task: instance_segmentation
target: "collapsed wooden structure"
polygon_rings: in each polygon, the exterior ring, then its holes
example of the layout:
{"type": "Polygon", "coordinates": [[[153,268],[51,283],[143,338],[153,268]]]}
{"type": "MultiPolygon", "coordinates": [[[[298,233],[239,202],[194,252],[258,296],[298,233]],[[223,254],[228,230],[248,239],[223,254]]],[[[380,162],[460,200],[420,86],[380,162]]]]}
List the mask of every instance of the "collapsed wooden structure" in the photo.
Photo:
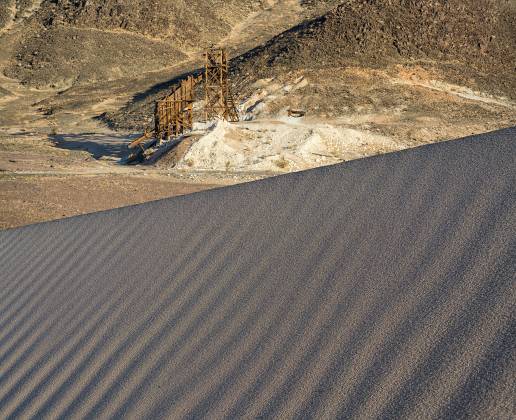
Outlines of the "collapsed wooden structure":
{"type": "Polygon", "coordinates": [[[195,88],[199,83],[204,82],[205,101],[204,108],[204,116],[207,121],[215,118],[219,118],[232,122],[240,121],[230,88],[228,58],[227,52],[223,49],[211,49],[205,53],[205,65],[204,72],[198,76],[189,76],[172,87],[172,92],[155,103],[154,128],[146,128],[144,134],[129,144],[130,155],[125,159],[127,163],[141,158],[146,149],[162,143],[163,140],[169,140],[180,136],[193,128],[193,122],[194,118],[193,107],[195,100],[195,88]]]}
{"type": "Polygon", "coordinates": [[[158,140],[174,138],[193,128],[193,114],[194,92],[195,85],[202,80],[202,76],[196,77],[192,76],[188,76],[188,78],[181,80],[180,84],[173,87],[173,92],[163,99],[156,101],[155,108],[155,127],[154,131],[158,140]]]}

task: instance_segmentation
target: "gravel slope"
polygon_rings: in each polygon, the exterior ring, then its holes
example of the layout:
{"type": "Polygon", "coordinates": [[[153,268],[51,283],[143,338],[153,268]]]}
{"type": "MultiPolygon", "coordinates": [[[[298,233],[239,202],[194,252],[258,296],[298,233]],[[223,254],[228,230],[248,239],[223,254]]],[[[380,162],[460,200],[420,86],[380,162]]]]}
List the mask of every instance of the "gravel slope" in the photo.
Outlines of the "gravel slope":
{"type": "Polygon", "coordinates": [[[64,418],[125,416],[135,418],[244,416],[394,418],[510,418],[514,401],[515,274],[514,203],[516,128],[192,195],[0,232],[0,418],[64,418]]]}

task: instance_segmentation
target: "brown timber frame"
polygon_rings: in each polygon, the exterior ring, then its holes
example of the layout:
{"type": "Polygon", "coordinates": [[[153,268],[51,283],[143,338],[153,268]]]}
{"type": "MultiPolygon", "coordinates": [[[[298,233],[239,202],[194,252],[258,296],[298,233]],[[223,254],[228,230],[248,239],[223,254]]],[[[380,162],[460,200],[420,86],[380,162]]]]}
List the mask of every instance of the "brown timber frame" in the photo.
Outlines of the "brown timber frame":
{"type": "Polygon", "coordinates": [[[154,128],[148,127],[143,135],[129,144],[129,149],[139,149],[142,153],[157,142],[159,144],[163,141],[180,136],[193,128],[193,110],[195,86],[204,80],[205,96],[204,112],[206,121],[218,117],[230,122],[239,122],[239,117],[230,89],[228,58],[226,50],[222,48],[213,48],[205,53],[205,68],[203,73],[197,76],[189,76],[172,87],[172,92],[162,99],[156,101],[155,108],[154,128]]]}
{"type": "Polygon", "coordinates": [[[182,134],[193,127],[193,114],[194,92],[195,85],[202,80],[202,76],[197,77],[190,76],[181,81],[179,85],[174,85],[172,93],[163,99],[157,101],[155,105],[155,133],[158,140],[174,138],[182,134]]]}
{"type": "Polygon", "coordinates": [[[205,53],[205,72],[204,76],[205,88],[205,118],[207,121],[213,118],[218,117],[231,122],[239,122],[239,117],[230,89],[230,84],[228,76],[228,57],[225,49],[219,49],[211,49],[205,53]]]}

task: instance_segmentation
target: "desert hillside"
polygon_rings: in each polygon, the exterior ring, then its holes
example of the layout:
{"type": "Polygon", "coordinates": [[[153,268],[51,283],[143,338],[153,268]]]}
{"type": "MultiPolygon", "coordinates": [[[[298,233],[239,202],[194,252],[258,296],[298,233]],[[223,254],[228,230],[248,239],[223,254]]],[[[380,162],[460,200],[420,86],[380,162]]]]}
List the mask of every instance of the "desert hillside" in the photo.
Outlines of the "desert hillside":
{"type": "Polygon", "coordinates": [[[250,24],[254,23],[253,16],[285,2],[293,13],[305,11],[312,14],[329,7],[336,0],[324,2],[320,5],[306,4],[282,0],[179,0],[132,0],[128,1],[110,0],[73,1],[69,0],[33,0],[13,1],[0,10],[0,31],[6,31],[16,24],[23,24],[26,30],[14,39],[15,46],[11,63],[5,72],[9,76],[20,80],[25,84],[41,88],[51,87],[61,89],[79,84],[89,83],[135,75],[181,63],[191,55],[230,36],[235,27],[248,19],[250,24]]]}
{"type": "MultiPolygon", "coordinates": [[[[142,1],[7,0],[0,5],[0,171],[8,174],[4,190],[5,201],[31,190],[30,199],[21,199],[20,207],[42,209],[42,218],[55,211],[61,216],[162,197],[170,187],[169,176],[180,183],[186,179],[210,186],[332,164],[516,125],[516,35],[516,5],[511,0],[350,0],[142,1]],[[203,86],[198,87],[194,109],[195,129],[181,145],[168,155],[162,150],[143,165],[123,167],[118,164],[128,143],[152,125],[156,100],[164,97],[179,79],[203,69],[202,53],[210,44],[227,48],[231,58],[231,84],[240,117],[240,123],[203,122],[203,86]],[[69,191],[79,192],[88,182],[73,177],[86,173],[101,177],[118,175],[133,193],[113,193],[122,200],[105,199],[111,180],[101,179],[101,199],[75,209],[47,204],[59,187],[51,187],[56,179],[20,181],[18,176],[62,176],[63,196],[56,201],[87,203],[82,193],[70,200],[69,191]],[[156,179],[155,193],[141,195],[150,183],[131,179],[151,172],[156,179]],[[291,109],[301,111],[303,118],[288,117],[291,109]]],[[[19,214],[8,209],[9,220],[19,214]]]]}
{"type": "Polygon", "coordinates": [[[438,60],[443,64],[465,64],[473,71],[484,72],[506,81],[499,86],[507,93],[514,94],[514,79],[507,74],[513,70],[516,59],[516,8],[515,3],[509,0],[439,0],[435,1],[411,0],[347,0],[323,16],[301,24],[275,37],[265,44],[240,57],[241,64],[236,68],[237,73],[254,73],[262,77],[281,74],[294,69],[340,67],[357,63],[379,68],[393,62],[398,63],[402,60],[438,60]]]}
{"type": "MultiPolygon", "coordinates": [[[[302,109],[313,119],[303,129],[301,136],[310,139],[312,127],[328,146],[318,147],[318,153],[323,155],[322,161],[329,163],[360,156],[371,150],[388,151],[414,145],[507,126],[516,122],[515,105],[516,80],[513,76],[516,59],[516,9],[512,2],[484,0],[422,1],[347,0],[316,18],[304,21],[251,50],[234,57],[232,68],[234,90],[246,119],[255,121],[285,118],[288,108],[302,109]],[[343,153],[343,139],[350,136],[350,132],[331,129],[336,125],[354,129],[357,139],[366,145],[363,151],[343,153]],[[319,126],[320,121],[329,123],[332,127],[319,126]]],[[[134,130],[146,124],[152,115],[154,101],[167,93],[165,84],[146,92],[120,109],[106,114],[101,118],[113,128],[134,130]]],[[[203,151],[190,159],[204,162],[198,167],[224,169],[222,161],[229,162],[229,167],[247,168],[254,159],[251,153],[241,159],[232,160],[230,151],[208,160],[209,150],[222,138],[245,138],[249,131],[219,129],[206,144],[203,151]]],[[[275,162],[292,161],[285,167],[302,168],[316,163],[298,163],[294,157],[286,157],[269,148],[258,148],[261,154],[276,155],[275,162]]],[[[251,133],[266,131],[265,140],[274,142],[274,129],[270,126],[250,127],[251,133]]],[[[256,150],[257,144],[248,141],[249,150],[256,150]]],[[[292,135],[300,137],[287,128],[292,135]]]]}
{"type": "MultiPolygon", "coordinates": [[[[164,67],[183,61],[187,56],[188,52],[198,50],[226,35],[237,22],[262,6],[260,2],[235,0],[225,1],[210,0],[178,1],[171,0],[147,1],[142,0],[122,1],[94,1],[44,0],[33,4],[30,17],[26,17],[24,23],[28,28],[15,42],[14,59],[5,74],[32,86],[65,88],[76,84],[118,78],[164,67]]],[[[18,4],[13,21],[22,19],[24,9],[18,4]]],[[[10,23],[4,16],[4,26],[10,23]]]]}

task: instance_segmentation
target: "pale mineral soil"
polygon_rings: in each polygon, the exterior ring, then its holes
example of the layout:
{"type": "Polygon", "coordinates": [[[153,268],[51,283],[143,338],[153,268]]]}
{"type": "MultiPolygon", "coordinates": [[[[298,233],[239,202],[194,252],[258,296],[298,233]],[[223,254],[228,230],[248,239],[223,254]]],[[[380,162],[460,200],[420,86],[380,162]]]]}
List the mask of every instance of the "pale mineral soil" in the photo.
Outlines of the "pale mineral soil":
{"type": "Polygon", "coordinates": [[[419,66],[396,65],[385,70],[351,67],[333,69],[332,73],[323,71],[299,71],[280,78],[262,79],[250,86],[250,95],[239,105],[243,121],[234,124],[219,122],[199,132],[199,138],[179,161],[177,167],[182,169],[215,170],[232,172],[253,171],[292,172],[382,154],[516,125],[516,104],[509,98],[495,96],[463,86],[447,83],[439,72],[430,72],[419,66]],[[300,118],[288,116],[288,108],[304,110],[306,115],[300,118]]]}

